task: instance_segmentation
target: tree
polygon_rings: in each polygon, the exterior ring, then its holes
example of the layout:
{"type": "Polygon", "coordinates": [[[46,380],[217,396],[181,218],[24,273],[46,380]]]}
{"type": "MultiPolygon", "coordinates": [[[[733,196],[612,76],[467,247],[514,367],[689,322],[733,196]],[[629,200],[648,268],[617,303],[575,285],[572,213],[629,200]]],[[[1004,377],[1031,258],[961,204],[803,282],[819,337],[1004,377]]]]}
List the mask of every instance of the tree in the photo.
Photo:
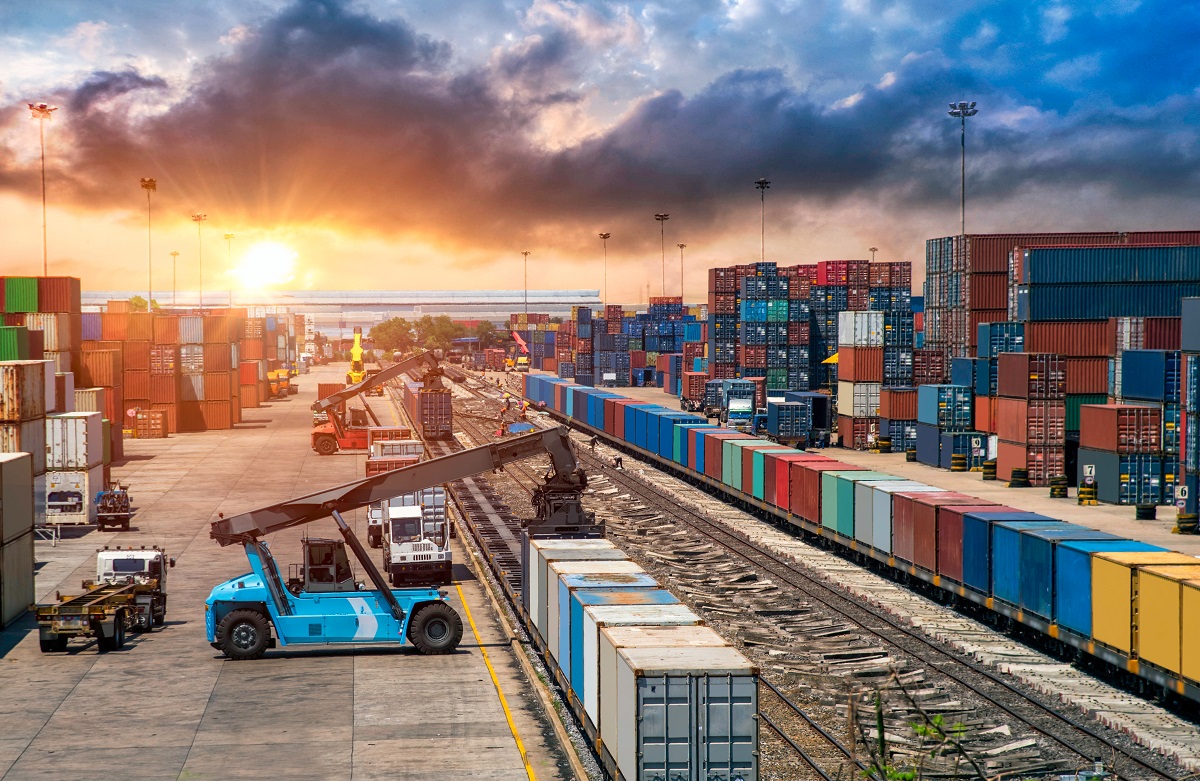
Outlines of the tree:
{"type": "Polygon", "coordinates": [[[483,320],[476,325],[471,335],[479,338],[479,349],[484,350],[492,347],[496,340],[497,334],[494,325],[489,321],[483,320]]]}
{"type": "Polygon", "coordinates": [[[377,348],[386,351],[395,351],[406,352],[412,349],[417,340],[414,331],[414,324],[410,323],[405,319],[397,317],[382,322],[370,328],[369,337],[377,348]]]}
{"type": "MultiPolygon", "coordinates": [[[[147,312],[146,299],[135,294],[129,301],[130,312],[147,312]]],[[[152,311],[159,311],[160,307],[156,299],[151,299],[150,305],[152,311]]]]}
{"type": "Polygon", "coordinates": [[[463,328],[446,315],[441,315],[434,317],[426,315],[416,323],[417,341],[420,348],[428,350],[433,349],[449,350],[452,346],[453,339],[462,335],[463,328]]]}

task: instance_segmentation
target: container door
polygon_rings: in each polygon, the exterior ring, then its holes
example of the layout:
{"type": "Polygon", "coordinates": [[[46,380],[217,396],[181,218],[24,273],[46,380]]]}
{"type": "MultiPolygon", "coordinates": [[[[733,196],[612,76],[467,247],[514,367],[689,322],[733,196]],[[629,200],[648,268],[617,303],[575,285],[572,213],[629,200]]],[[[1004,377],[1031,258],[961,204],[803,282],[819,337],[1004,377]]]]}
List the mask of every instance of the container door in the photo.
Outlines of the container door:
{"type": "Polygon", "coordinates": [[[698,723],[700,711],[694,699],[697,693],[694,680],[684,676],[660,676],[637,678],[638,750],[637,781],[652,781],[656,779],[706,779],[699,766],[700,753],[692,735],[703,735],[702,727],[698,723]]]}
{"type": "Polygon", "coordinates": [[[753,676],[743,674],[694,678],[695,695],[698,715],[699,737],[695,752],[699,759],[699,771],[694,777],[699,781],[710,779],[758,778],[757,757],[757,683],[753,676]]]}

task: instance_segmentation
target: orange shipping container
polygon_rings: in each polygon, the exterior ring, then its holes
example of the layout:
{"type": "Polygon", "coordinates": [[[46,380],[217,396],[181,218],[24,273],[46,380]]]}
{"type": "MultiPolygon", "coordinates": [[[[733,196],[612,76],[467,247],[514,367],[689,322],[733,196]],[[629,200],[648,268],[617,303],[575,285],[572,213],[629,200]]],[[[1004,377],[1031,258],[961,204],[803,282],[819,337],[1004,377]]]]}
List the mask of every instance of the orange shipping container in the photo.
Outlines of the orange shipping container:
{"type": "Polygon", "coordinates": [[[232,341],[229,326],[229,318],[225,315],[208,315],[203,317],[203,336],[205,344],[218,344],[223,343],[227,344],[232,341]]]}
{"type": "Polygon", "coordinates": [[[153,313],[143,312],[131,313],[127,315],[127,339],[132,340],[138,340],[151,341],[154,337],[153,321],[154,317],[153,313]]]}
{"type": "Polygon", "coordinates": [[[904,421],[915,420],[917,416],[917,388],[883,388],[880,393],[880,402],[879,413],[880,417],[890,420],[904,421]]]}
{"type": "Polygon", "coordinates": [[[256,385],[241,385],[239,388],[239,394],[240,406],[244,409],[255,408],[259,407],[258,389],[256,385]]]}
{"type": "Polygon", "coordinates": [[[258,384],[258,365],[257,361],[242,361],[239,365],[239,385],[246,386],[252,386],[258,384]]]}
{"type": "Polygon", "coordinates": [[[167,434],[173,434],[179,431],[178,424],[177,405],[173,403],[168,404],[151,402],[151,410],[163,412],[167,434]]]}
{"type": "Polygon", "coordinates": [[[111,421],[115,429],[120,430],[125,417],[126,409],[124,394],[122,386],[118,386],[106,388],[104,417],[111,421]]]}
{"type": "Polygon", "coordinates": [[[263,341],[260,337],[255,339],[246,339],[241,342],[239,353],[241,359],[251,361],[256,361],[264,358],[264,352],[263,341]]]}
{"type": "Polygon", "coordinates": [[[150,353],[151,343],[147,341],[136,341],[130,340],[125,342],[123,353],[123,369],[128,370],[150,370],[150,353]]]}
{"type": "Polygon", "coordinates": [[[1108,358],[1093,357],[1095,358],[1066,358],[1066,384],[1065,394],[1103,394],[1108,392],[1108,358]]]}
{"type": "Polygon", "coordinates": [[[997,479],[1004,481],[1010,480],[1013,468],[1028,468],[1031,485],[1036,486],[1048,485],[1050,478],[1063,475],[1065,467],[1065,452],[1062,444],[1052,446],[1040,445],[1028,445],[999,441],[997,453],[997,479]]]}
{"type": "Polygon", "coordinates": [[[179,429],[180,432],[197,432],[205,430],[201,406],[203,402],[195,401],[182,401],[176,406],[179,429]]]}
{"type": "Polygon", "coordinates": [[[80,370],[78,379],[81,386],[86,387],[112,387],[120,384],[122,369],[121,353],[114,350],[92,350],[81,352],[80,357],[80,370]]]}
{"type": "Polygon", "coordinates": [[[884,347],[840,347],[838,351],[838,379],[850,382],[883,382],[883,357],[884,347]]]}
{"type": "Polygon", "coordinates": [[[172,315],[162,315],[160,314],[155,316],[153,323],[153,340],[156,344],[165,345],[175,345],[179,343],[179,317],[172,315]]]}
{"type": "Polygon", "coordinates": [[[150,399],[152,403],[174,404],[179,400],[180,390],[180,382],[179,375],[151,375],[150,384],[150,399]]]}
{"type": "Polygon", "coordinates": [[[203,424],[205,430],[226,430],[232,428],[232,414],[230,401],[204,401],[199,402],[203,424]]]}
{"type": "Polygon", "coordinates": [[[111,311],[101,314],[101,338],[104,340],[110,340],[123,341],[127,339],[128,319],[128,314],[122,313],[115,313],[111,311]]]}
{"type": "Polygon", "coordinates": [[[203,348],[204,372],[229,372],[232,368],[231,362],[232,352],[230,344],[226,343],[206,343],[203,348]]]}
{"type": "Polygon", "coordinates": [[[204,391],[205,400],[227,400],[231,398],[233,393],[233,387],[231,381],[231,373],[227,371],[220,371],[216,372],[207,372],[203,375],[204,391]]]}
{"type": "Polygon", "coordinates": [[[996,425],[997,415],[998,397],[990,396],[975,396],[975,429],[981,431],[992,434],[997,433],[996,425]]]}
{"type": "Polygon", "coordinates": [[[152,399],[152,385],[150,371],[142,370],[134,370],[126,369],[123,373],[123,382],[124,392],[127,397],[133,399],[152,399]]]}

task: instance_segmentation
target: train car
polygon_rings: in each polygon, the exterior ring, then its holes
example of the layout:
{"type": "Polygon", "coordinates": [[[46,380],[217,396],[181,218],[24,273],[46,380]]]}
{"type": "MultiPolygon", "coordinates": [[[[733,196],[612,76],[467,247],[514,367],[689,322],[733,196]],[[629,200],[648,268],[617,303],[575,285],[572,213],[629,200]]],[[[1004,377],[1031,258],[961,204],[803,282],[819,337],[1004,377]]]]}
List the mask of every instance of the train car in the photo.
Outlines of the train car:
{"type": "Polygon", "coordinates": [[[903,580],[989,615],[995,623],[1020,625],[1040,636],[1044,646],[1059,653],[1071,648],[1107,663],[1130,687],[1152,694],[1169,694],[1200,702],[1200,560],[1055,519],[836,461],[830,457],[779,446],[710,424],[706,419],[552,377],[533,375],[523,378],[526,397],[542,401],[554,417],[642,458],[749,511],[786,522],[903,580]]]}

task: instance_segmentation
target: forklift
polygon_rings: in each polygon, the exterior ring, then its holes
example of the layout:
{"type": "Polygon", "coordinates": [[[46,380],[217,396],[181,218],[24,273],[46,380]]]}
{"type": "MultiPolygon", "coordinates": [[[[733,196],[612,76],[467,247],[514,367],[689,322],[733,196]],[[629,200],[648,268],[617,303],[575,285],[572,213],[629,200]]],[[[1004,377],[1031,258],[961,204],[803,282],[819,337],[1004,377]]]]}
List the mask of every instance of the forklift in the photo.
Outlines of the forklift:
{"type": "Polygon", "coordinates": [[[252,571],[214,586],[204,605],[207,641],[230,660],[255,660],[274,646],[363,643],[411,645],[424,654],[453,653],[463,633],[462,620],[438,588],[391,588],[341,513],[379,501],[494,470],[514,461],[548,453],[552,467],[534,493],[535,517],[523,532],[530,537],[602,538],[603,526],[582,507],[581,496],[588,480],[578,464],[565,425],[485,445],[351,482],[212,522],[210,536],[222,546],[242,545],[252,571]],[[302,542],[302,561],[289,567],[286,580],[266,541],[267,536],[332,516],[342,539],[306,537],[302,542]],[[347,549],[356,557],[372,585],[355,581],[347,549]]]}

